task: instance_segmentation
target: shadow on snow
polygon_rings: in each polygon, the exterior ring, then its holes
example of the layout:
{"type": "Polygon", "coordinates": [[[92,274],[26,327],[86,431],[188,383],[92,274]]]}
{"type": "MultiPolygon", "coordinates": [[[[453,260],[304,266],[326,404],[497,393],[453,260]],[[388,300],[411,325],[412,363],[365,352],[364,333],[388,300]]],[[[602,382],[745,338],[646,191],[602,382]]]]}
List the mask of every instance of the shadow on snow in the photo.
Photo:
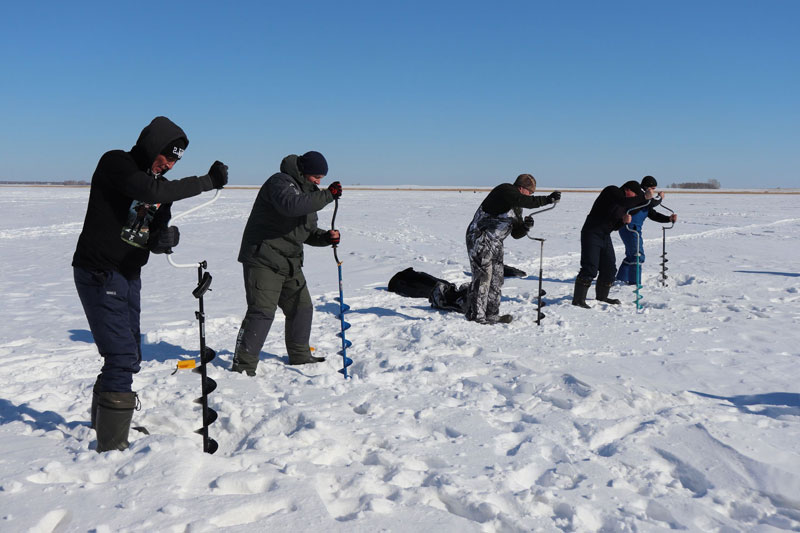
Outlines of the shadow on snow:
{"type": "Polygon", "coordinates": [[[727,397],[694,391],[688,391],[692,393],[703,397],[727,401],[734,405],[743,413],[762,415],[773,418],[777,418],[786,415],[800,416],[800,394],[796,393],[784,393],[780,392],[750,395],[740,395],[727,397]],[[748,406],[778,406],[776,407],[766,407],[760,410],[755,410],[748,406]]]}
{"type": "MultiPolygon", "coordinates": [[[[181,360],[193,358],[198,359],[200,353],[198,341],[197,349],[192,350],[188,350],[180,346],[163,341],[156,343],[145,343],[142,335],[141,351],[142,349],[142,360],[147,361],[166,362],[170,360],[181,360]]],[[[89,330],[82,330],[74,329],[69,331],[71,341],[91,344],[95,343],[93,337],[89,330]]],[[[209,346],[216,351],[218,357],[222,355],[232,355],[232,352],[228,350],[218,350],[213,346],[209,346]]],[[[211,364],[214,366],[221,366],[219,361],[215,359],[211,364]]]]}

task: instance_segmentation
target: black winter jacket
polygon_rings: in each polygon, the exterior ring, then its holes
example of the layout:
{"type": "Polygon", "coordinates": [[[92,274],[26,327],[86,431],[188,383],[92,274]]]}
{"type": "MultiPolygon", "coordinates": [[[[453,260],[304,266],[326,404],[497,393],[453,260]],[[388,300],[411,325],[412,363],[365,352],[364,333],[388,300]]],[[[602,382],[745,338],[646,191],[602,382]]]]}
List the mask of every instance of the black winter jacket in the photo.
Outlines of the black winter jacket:
{"type": "Polygon", "coordinates": [[[647,203],[642,192],[633,197],[626,197],[624,190],[619,187],[611,185],[604,188],[595,201],[585,221],[582,231],[596,231],[609,234],[613,231],[617,230],[623,226],[622,218],[629,209],[647,203]]]}
{"type": "Polygon", "coordinates": [[[504,183],[495,187],[484,200],[481,204],[467,230],[467,234],[478,232],[485,233],[491,240],[502,241],[510,234],[513,238],[518,239],[526,235],[528,230],[524,225],[522,215],[522,208],[538,208],[553,202],[546,196],[528,196],[520,193],[517,187],[510,183],[504,183]]]}
{"type": "Polygon", "coordinates": [[[188,146],[188,140],[182,129],[165,117],[156,117],[141,133],[135,145],[130,151],[112,150],[102,156],[92,177],[89,199],[83,227],[71,265],[89,270],[111,270],[119,272],[129,279],[136,279],[149,257],[148,241],[150,233],[165,228],[169,221],[171,202],[197,195],[213,188],[210,177],[189,177],[173,181],[152,174],[150,169],[158,154],[176,139],[183,138],[188,146]]]}
{"type": "Polygon", "coordinates": [[[330,244],[326,237],[327,231],[317,228],[317,212],[334,200],[331,192],[307,180],[298,169],[296,155],[289,155],[282,160],[279,172],[270,177],[261,188],[256,198],[243,233],[238,260],[243,264],[270,269],[284,275],[290,276],[303,266],[303,245],[326,246],[330,244]]]}

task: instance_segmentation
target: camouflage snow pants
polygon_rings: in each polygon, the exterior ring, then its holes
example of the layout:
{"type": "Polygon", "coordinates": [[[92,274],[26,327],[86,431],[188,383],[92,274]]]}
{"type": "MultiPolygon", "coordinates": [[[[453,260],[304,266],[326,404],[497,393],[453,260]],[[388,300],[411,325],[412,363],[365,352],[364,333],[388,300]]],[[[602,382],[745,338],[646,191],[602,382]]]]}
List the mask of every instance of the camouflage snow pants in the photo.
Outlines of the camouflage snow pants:
{"type": "Polygon", "coordinates": [[[503,250],[503,241],[489,238],[490,234],[479,231],[467,233],[467,246],[472,274],[472,280],[470,284],[466,318],[472,321],[483,322],[499,314],[502,287],[504,279],[503,250]]]}

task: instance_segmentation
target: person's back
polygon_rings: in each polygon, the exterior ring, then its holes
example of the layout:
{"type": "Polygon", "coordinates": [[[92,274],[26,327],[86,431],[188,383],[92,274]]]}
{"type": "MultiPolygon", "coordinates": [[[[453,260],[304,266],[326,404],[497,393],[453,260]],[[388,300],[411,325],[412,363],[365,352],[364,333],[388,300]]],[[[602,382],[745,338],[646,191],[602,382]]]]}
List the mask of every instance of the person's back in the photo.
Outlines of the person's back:
{"type": "Polygon", "coordinates": [[[621,187],[610,185],[604,188],[595,200],[590,211],[587,216],[583,228],[587,229],[595,229],[607,233],[617,230],[623,225],[623,218],[627,210],[645,202],[638,183],[633,182],[637,186],[634,190],[629,182],[621,187]],[[634,196],[626,196],[625,190],[630,190],[634,196]]]}

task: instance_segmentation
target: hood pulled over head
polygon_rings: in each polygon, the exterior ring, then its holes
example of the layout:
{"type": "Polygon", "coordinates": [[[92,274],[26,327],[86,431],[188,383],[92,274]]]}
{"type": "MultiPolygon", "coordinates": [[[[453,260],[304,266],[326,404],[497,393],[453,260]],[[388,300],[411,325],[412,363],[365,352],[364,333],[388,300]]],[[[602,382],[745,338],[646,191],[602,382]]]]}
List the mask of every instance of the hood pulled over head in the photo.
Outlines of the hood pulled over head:
{"type": "Polygon", "coordinates": [[[158,155],[172,147],[180,147],[181,156],[188,145],[188,138],[182,129],[165,116],[158,116],[153,119],[150,124],[143,129],[132,151],[137,151],[142,155],[144,162],[147,166],[152,165],[158,155]]]}

